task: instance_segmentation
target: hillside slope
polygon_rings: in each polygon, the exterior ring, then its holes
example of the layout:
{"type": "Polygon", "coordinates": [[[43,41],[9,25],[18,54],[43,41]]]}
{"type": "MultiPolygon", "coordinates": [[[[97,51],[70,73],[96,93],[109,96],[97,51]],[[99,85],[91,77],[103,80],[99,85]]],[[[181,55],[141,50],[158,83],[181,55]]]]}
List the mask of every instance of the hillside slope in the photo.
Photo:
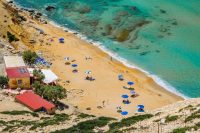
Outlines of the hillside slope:
{"type": "Polygon", "coordinates": [[[0,132],[13,132],[17,133],[24,132],[35,132],[70,133],[78,133],[99,132],[116,133],[120,132],[135,133],[154,133],[158,132],[167,133],[171,132],[176,133],[192,132],[196,133],[200,132],[200,98],[195,99],[191,99],[179,102],[173,104],[150,112],[146,112],[141,114],[136,114],[133,116],[119,120],[111,118],[105,117],[95,117],[95,116],[82,113],[77,109],[73,107],[69,106],[69,109],[62,111],[57,111],[55,115],[51,116],[43,113],[34,113],[29,110],[18,103],[15,102],[11,96],[7,96],[0,90],[0,106],[2,107],[0,111],[0,132]]]}

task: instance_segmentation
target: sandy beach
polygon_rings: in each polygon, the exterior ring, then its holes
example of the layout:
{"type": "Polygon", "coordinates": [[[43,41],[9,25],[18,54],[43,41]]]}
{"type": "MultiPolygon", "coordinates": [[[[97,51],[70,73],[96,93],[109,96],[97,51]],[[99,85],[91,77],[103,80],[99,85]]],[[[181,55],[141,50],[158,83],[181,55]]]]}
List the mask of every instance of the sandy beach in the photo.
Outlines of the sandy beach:
{"type": "Polygon", "coordinates": [[[148,111],[173,103],[182,100],[182,98],[168,91],[157,84],[147,75],[136,69],[129,68],[118,61],[112,60],[110,56],[91,44],[77,37],[73,34],[65,31],[48,23],[49,24],[43,24],[32,19],[24,13],[20,13],[24,15],[28,18],[22,25],[13,24],[10,15],[3,6],[1,0],[0,6],[0,10],[2,13],[0,16],[1,27],[4,27],[3,34],[8,30],[16,33],[24,45],[20,44],[18,50],[25,49],[31,49],[39,53],[48,61],[52,62],[51,70],[53,70],[59,78],[59,82],[68,92],[68,98],[61,101],[77,107],[82,112],[99,116],[105,116],[121,118],[121,114],[117,113],[116,106],[121,106],[123,111],[128,111],[130,116],[136,112],[138,104],[145,104],[145,110],[148,111]],[[135,90],[140,95],[137,97],[128,99],[132,102],[127,105],[123,104],[121,95],[126,94],[130,95],[130,91],[122,87],[127,85],[127,81],[133,81],[135,90]],[[85,80],[86,75],[84,71],[91,70],[91,76],[96,79],[92,81],[85,80]],[[78,73],[73,73],[71,65],[66,65],[66,61],[72,64],[77,64],[78,73]],[[123,73],[125,81],[118,81],[118,75],[123,73]],[[61,37],[65,38],[65,42],[60,44],[58,40],[61,37]],[[46,35],[39,33],[37,29],[42,29],[46,35]],[[10,16],[5,24],[5,15],[10,16]],[[35,44],[30,44],[29,40],[35,40],[35,44]],[[69,61],[65,60],[65,57],[69,57],[69,61]],[[21,33],[25,36],[19,36],[21,33]],[[85,59],[89,57],[92,59],[85,59]],[[65,81],[71,82],[69,84],[65,81]]]}

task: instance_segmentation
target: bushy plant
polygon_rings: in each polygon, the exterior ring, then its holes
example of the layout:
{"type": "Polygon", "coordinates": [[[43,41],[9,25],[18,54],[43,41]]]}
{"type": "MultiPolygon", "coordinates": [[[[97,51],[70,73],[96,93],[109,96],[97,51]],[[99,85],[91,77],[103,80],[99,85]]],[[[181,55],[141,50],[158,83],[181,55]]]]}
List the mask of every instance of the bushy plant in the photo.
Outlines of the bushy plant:
{"type": "Polygon", "coordinates": [[[34,64],[38,56],[36,53],[29,50],[27,51],[25,51],[22,53],[23,59],[25,62],[26,63],[29,65],[30,65],[34,64]]]}
{"type": "Polygon", "coordinates": [[[45,75],[43,74],[41,70],[38,70],[34,69],[33,72],[33,76],[35,77],[40,81],[44,80],[45,79],[45,75]]]}
{"type": "MultiPolygon", "coordinates": [[[[23,127],[31,126],[29,130],[34,130],[38,128],[41,128],[52,125],[58,125],[63,122],[67,120],[69,120],[69,115],[62,113],[64,114],[56,114],[52,117],[47,119],[42,119],[38,121],[37,119],[37,121],[23,120],[16,120],[6,121],[0,120],[0,126],[2,126],[3,132],[14,132],[14,130],[18,128],[23,127]]],[[[22,113],[26,113],[28,112],[23,112],[23,111],[21,112],[20,113],[20,114],[22,113]]],[[[18,115],[19,113],[20,112],[17,112],[18,115]]],[[[16,112],[14,113],[15,114],[17,113],[16,112]]],[[[11,113],[13,114],[13,112],[11,113]]],[[[7,112],[6,113],[7,115],[7,112]]]]}
{"type": "Polygon", "coordinates": [[[186,122],[190,121],[194,119],[199,119],[200,117],[200,109],[196,111],[186,118],[185,121],[186,122]]]}
{"type": "Polygon", "coordinates": [[[6,111],[0,112],[1,114],[14,115],[22,115],[29,114],[33,116],[34,117],[39,117],[39,115],[38,114],[34,112],[24,111],[12,110],[14,111],[6,111]]]}
{"type": "Polygon", "coordinates": [[[65,121],[68,120],[69,120],[69,115],[62,113],[64,114],[55,114],[54,117],[47,119],[43,119],[43,121],[41,122],[35,123],[30,129],[30,130],[34,130],[40,127],[45,127],[51,125],[56,125],[60,124],[60,123],[65,121]]]}
{"type": "Polygon", "coordinates": [[[97,127],[102,127],[106,125],[112,120],[114,120],[113,118],[105,117],[100,117],[98,118],[93,120],[89,120],[82,122],[81,122],[74,126],[67,129],[63,129],[52,132],[50,133],[92,133],[94,128],[97,127]]]}
{"type": "Polygon", "coordinates": [[[57,85],[58,86],[51,86],[45,85],[47,86],[42,86],[43,90],[44,90],[43,97],[47,99],[56,103],[58,100],[58,99],[62,99],[66,97],[67,96],[66,93],[66,89],[61,86],[57,85]]]}
{"type": "Polygon", "coordinates": [[[0,87],[3,87],[4,85],[8,85],[8,78],[4,76],[0,76],[0,87]]]}
{"type": "Polygon", "coordinates": [[[184,127],[182,128],[177,128],[172,131],[172,133],[184,133],[190,129],[189,127],[184,127]]]}
{"type": "Polygon", "coordinates": [[[34,87],[34,92],[39,95],[42,96],[43,96],[44,89],[43,91],[42,85],[39,81],[35,81],[32,85],[33,89],[34,87]]]}
{"type": "Polygon", "coordinates": [[[78,116],[78,118],[83,118],[96,117],[93,115],[86,114],[84,113],[80,113],[78,116]]]}
{"type": "Polygon", "coordinates": [[[46,99],[56,103],[59,99],[62,99],[66,97],[67,96],[66,93],[66,89],[61,86],[58,85],[54,86],[46,85],[42,85],[40,82],[36,81],[36,83],[35,81],[33,85],[32,85],[34,88],[35,93],[46,99]]]}
{"type": "Polygon", "coordinates": [[[151,118],[153,115],[151,114],[145,114],[143,115],[139,115],[126,118],[123,119],[119,122],[112,123],[109,125],[110,129],[119,128],[126,126],[126,127],[131,126],[131,125],[136,123],[140,121],[144,121],[143,120],[151,118]]]}
{"type": "Polygon", "coordinates": [[[168,122],[176,121],[177,120],[179,116],[177,115],[173,115],[175,116],[167,116],[165,122],[169,123],[168,122]]]}

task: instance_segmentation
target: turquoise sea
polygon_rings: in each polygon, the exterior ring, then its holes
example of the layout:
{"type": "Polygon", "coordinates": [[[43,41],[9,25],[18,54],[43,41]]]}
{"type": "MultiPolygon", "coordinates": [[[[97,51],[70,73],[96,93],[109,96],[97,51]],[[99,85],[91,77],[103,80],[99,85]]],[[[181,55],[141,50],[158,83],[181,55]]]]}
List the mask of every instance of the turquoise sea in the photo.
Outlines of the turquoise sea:
{"type": "Polygon", "coordinates": [[[139,68],[146,72],[155,79],[158,83],[172,91],[185,97],[200,97],[200,7],[200,0],[15,0],[16,3],[23,7],[35,9],[46,15],[47,18],[63,27],[67,27],[80,33],[86,36],[88,40],[92,40],[100,43],[100,47],[105,49],[114,55],[123,62],[130,66],[139,68]],[[50,11],[45,10],[47,6],[53,6],[56,8],[50,11]]]}

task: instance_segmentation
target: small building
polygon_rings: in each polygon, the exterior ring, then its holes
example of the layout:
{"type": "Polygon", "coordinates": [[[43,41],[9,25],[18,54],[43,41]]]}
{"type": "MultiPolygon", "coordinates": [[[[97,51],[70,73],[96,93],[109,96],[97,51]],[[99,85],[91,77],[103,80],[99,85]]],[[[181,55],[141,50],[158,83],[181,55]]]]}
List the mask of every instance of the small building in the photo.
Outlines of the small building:
{"type": "Polygon", "coordinates": [[[6,73],[9,80],[8,83],[9,87],[13,89],[19,88],[24,89],[30,89],[31,85],[30,84],[30,75],[28,69],[25,67],[13,67],[11,68],[6,68],[6,73]]]}
{"type": "MultiPolygon", "coordinates": [[[[49,69],[41,69],[41,71],[44,75],[45,77],[43,81],[45,84],[56,84],[56,82],[58,79],[57,75],[54,73],[49,69]]],[[[31,68],[28,68],[29,74],[30,72],[31,77],[33,77],[33,70],[35,69],[31,68]]]]}
{"type": "Polygon", "coordinates": [[[26,106],[33,111],[44,111],[48,113],[48,114],[52,114],[55,113],[55,109],[56,109],[55,105],[47,101],[38,95],[34,94],[32,91],[28,91],[24,93],[16,96],[15,99],[18,102],[26,106]]]}
{"type": "Polygon", "coordinates": [[[20,56],[4,56],[5,68],[18,67],[25,67],[26,66],[24,62],[22,57],[20,56]]]}
{"type": "Polygon", "coordinates": [[[22,57],[20,56],[4,56],[5,70],[7,76],[9,80],[8,84],[10,88],[14,89],[18,88],[25,89],[30,89],[30,75],[24,62],[22,57]]]}

